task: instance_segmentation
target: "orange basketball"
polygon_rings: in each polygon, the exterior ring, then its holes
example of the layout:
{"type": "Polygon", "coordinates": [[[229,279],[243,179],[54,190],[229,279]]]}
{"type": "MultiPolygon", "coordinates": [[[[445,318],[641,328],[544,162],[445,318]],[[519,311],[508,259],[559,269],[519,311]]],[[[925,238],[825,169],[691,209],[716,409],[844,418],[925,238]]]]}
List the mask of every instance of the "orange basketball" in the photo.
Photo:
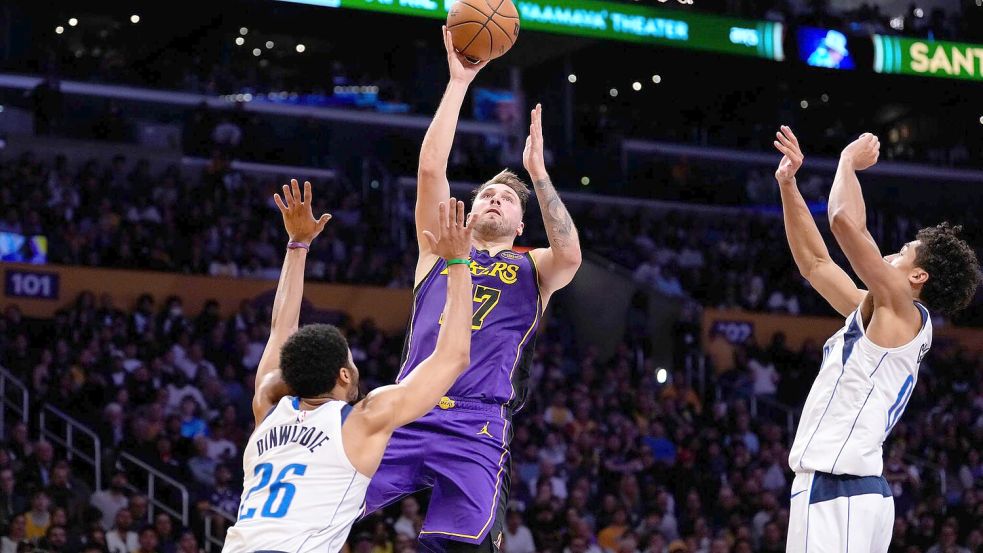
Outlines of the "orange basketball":
{"type": "Polygon", "coordinates": [[[458,0],[451,6],[447,20],[447,26],[452,35],[453,44],[456,50],[474,62],[486,61],[500,57],[513,46],[519,33],[520,23],[519,14],[512,0],[458,0]]]}

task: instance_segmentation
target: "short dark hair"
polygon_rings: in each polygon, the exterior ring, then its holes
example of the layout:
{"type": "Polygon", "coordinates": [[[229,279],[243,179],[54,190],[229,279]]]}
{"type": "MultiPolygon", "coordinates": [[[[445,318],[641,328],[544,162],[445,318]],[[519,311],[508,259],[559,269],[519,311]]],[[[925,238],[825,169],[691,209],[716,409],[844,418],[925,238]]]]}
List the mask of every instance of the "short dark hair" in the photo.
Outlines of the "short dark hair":
{"type": "Polygon", "coordinates": [[[280,364],[283,380],[294,394],[303,398],[311,398],[327,393],[335,387],[341,367],[348,367],[349,353],[348,343],[341,331],[334,326],[325,324],[313,324],[302,327],[288,339],[281,349],[280,364]]]}
{"type": "Polygon", "coordinates": [[[518,197],[523,214],[525,212],[526,206],[531,193],[527,184],[523,181],[512,171],[505,169],[490,180],[474,189],[472,193],[472,200],[476,199],[482,190],[493,184],[502,184],[512,189],[518,197]]]}
{"type": "Polygon", "coordinates": [[[944,222],[936,226],[924,228],[917,232],[917,239],[921,242],[916,252],[915,265],[925,270],[929,276],[920,293],[920,298],[929,308],[948,314],[954,313],[968,306],[981,282],[981,275],[978,259],[973,249],[966,241],[959,237],[963,227],[944,222]]]}

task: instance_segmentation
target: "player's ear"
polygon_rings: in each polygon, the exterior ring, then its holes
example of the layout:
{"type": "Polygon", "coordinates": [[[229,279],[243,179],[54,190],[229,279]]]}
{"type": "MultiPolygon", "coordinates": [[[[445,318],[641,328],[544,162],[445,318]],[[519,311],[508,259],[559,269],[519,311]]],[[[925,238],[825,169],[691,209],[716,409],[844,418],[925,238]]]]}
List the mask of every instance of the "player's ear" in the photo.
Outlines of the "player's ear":
{"type": "Polygon", "coordinates": [[[923,269],[915,266],[909,274],[909,280],[912,285],[923,285],[929,278],[929,274],[923,269]]]}
{"type": "Polygon", "coordinates": [[[517,236],[521,236],[523,234],[524,228],[524,222],[520,222],[518,227],[517,230],[517,236]]]}
{"type": "Polygon", "coordinates": [[[353,382],[351,370],[347,367],[341,367],[339,374],[339,380],[346,385],[350,385],[353,382]]]}

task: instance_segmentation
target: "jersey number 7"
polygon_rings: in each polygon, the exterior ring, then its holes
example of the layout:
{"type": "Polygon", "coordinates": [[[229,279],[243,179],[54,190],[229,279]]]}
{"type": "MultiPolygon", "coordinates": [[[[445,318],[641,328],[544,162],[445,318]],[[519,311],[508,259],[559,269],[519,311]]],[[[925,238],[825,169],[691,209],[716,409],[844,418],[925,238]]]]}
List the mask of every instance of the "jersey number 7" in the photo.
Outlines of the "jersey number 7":
{"type": "MultiPolygon", "coordinates": [[[[474,290],[473,302],[480,304],[474,311],[472,322],[472,330],[477,330],[481,329],[485,319],[489,314],[497,305],[501,296],[501,290],[480,285],[475,285],[474,290]]],[[[444,315],[442,312],[439,321],[440,326],[444,324],[444,315]]]]}

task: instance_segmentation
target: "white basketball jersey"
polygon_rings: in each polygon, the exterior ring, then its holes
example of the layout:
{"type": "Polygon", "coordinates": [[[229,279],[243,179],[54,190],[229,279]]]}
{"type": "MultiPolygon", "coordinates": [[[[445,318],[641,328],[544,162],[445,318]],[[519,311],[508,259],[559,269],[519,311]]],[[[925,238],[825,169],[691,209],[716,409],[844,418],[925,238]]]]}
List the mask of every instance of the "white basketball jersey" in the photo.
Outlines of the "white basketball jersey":
{"type": "Polygon", "coordinates": [[[825,343],[823,363],[805,402],[788,463],[794,472],[814,471],[857,476],[881,476],[883,467],[882,444],[903,413],[916,385],[919,365],[932,344],[932,324],[927,308],[915,302],[922,317],[922,326],[917,336],[906,345],[895,348],[884,348],[874,344],[867,338],[859,308],[847,318],[846,325],[825,343]]]}
{"type": "Polygon", "coordinates": [[[310,411],[301,410],[298,398],[283,397],[252,434],[244,452],[243,464],[245,476],[242,496],[236,524],[228,530],[223,553],[250,553],[258,551],[274,551],[292,553],[314,551],[334,553],[342,549],[352,525],[360,514],[370,479],[355,470],[344,451],[341,430],[343,415],[351,408],[344,401],[333,401],[310,411]]]}

